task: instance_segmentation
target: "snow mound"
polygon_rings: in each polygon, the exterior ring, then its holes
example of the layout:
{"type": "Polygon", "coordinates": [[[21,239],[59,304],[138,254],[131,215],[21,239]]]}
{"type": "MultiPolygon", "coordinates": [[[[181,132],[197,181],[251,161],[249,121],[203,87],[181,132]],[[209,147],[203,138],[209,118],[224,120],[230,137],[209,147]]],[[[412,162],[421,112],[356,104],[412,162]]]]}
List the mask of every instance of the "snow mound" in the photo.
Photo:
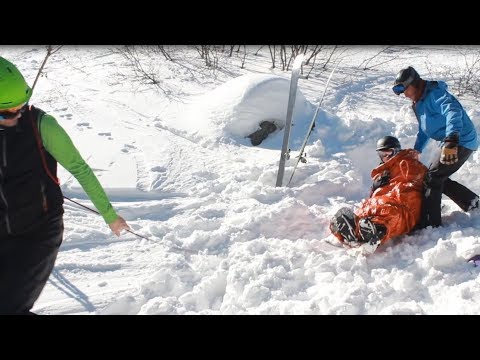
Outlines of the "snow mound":
{"type": "MultiPolygon", "coordinates": [[[[245,143],[244,138],[260,128],[259,124],[264,121],[273,122],[279,129],[283,129],[285,125],[290,83],[290,79],[268,74],[247,74],[233,79],[223,84],[211,91],[198,97],[189,108],[178,127],[183,130],[190,131],[194,130],[194,134],[197,140],[235,142],[245,143]]],[[[303,94],[298,89],[292,123],[301,123],[309,121],[312,113],[313,106],[308,102],[303,94]]]]}

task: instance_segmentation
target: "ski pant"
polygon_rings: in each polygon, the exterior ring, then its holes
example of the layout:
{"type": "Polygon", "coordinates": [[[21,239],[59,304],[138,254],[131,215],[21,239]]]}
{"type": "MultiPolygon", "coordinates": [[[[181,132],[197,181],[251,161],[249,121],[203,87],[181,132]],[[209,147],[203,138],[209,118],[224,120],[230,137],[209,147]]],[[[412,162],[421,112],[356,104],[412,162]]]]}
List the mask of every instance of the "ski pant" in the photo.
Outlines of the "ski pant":
{"type": "Polygon", "coordinates": [[[425,178],[424,197],[422,207],[422,212],[420,228],[422,228],[430,225],[434,227],[441,226],[441,204],[442,194],[446,195],[452,200],[464,211],[468,211],[474,202],[479,196],[463,185],[449,178],[453,174],[463,165],[474,151],[458,145],[458,160],[455,164],[449,165],[440,163],[441,152],[439,152],[431,166],[425,178]]]}
{"type": "Polygon", "coordinates": [[[59,214],[49,218],[31,232],[17,236],[9,235],[0,237],[0,314],[32,314],[30,311],[36,301],[39,297],[53,269],[58,252],[63,239],[63,215],[59,214]]]}

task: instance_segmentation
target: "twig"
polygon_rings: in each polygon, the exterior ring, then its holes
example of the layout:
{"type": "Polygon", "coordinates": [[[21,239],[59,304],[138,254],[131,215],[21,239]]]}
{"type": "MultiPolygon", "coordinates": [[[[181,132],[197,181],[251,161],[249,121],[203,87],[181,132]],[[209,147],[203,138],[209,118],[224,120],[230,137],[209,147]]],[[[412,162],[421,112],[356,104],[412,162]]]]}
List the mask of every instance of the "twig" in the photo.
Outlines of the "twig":
{"type": "Polygon", "coordinates": [[[61,45],[54,47],[52,45],[48,45],[47,48],[47,53],[41,66],[37,74],[33,84],[32,87],[32,94],[33,92],[33,91],[39,78],[43,71],[43,69],[49,57],[55,53],[63,47],[63,45],[61,45]]]}

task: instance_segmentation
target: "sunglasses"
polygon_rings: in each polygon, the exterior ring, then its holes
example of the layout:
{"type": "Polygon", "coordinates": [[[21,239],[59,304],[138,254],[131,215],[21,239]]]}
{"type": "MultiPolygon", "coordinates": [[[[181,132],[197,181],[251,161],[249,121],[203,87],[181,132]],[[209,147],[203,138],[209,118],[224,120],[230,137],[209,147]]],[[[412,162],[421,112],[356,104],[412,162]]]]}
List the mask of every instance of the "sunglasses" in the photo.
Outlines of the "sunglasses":
{"type": "Polygon", "coordinates": [[[394,86],[393,85],[392,91],[397,95],[399,95],[405,92],[409,85],[405,86],[404,84],[398,84],[394,86]]]}
{"type": "Polygon", "coordinates": [[[13,108],[13,109],[0,110],[0,121],[3,120],[7,120],[15,118],[18,115],[24,112],[26,108],[26,104],[24,104],[20,106],[22,107],[13,108]]]}

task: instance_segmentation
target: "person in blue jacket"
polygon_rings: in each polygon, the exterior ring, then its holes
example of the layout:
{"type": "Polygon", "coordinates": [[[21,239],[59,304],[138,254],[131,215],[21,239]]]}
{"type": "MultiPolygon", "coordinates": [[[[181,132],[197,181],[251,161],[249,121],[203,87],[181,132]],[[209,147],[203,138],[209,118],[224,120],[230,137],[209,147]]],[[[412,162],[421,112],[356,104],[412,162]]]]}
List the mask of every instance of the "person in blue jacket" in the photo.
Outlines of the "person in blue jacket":
{"type": "Polygon", "coordinates": [[[412,107],[417,119],[419,127],[414,148],[419,154],[423,151],[430,139],[438,141],[440,148],[433,161],[425,178],[424,185],[424,195],[420,228],[428,226],[436,227],[441,226],[441,205],[442,193],[446,195],[451,199],[465,212],[479,207],[479,196],[463,185],[449,178],[453,174],[461,167],[478,147],[477,132],[471,120],[458,100],[447,91],[447,84],[442,81],[430,81],[422,79],[414,68],[410,66],[399,71],[394,82],[393,90],[396,95],[403,94],[412,101],[412,107]]]}

